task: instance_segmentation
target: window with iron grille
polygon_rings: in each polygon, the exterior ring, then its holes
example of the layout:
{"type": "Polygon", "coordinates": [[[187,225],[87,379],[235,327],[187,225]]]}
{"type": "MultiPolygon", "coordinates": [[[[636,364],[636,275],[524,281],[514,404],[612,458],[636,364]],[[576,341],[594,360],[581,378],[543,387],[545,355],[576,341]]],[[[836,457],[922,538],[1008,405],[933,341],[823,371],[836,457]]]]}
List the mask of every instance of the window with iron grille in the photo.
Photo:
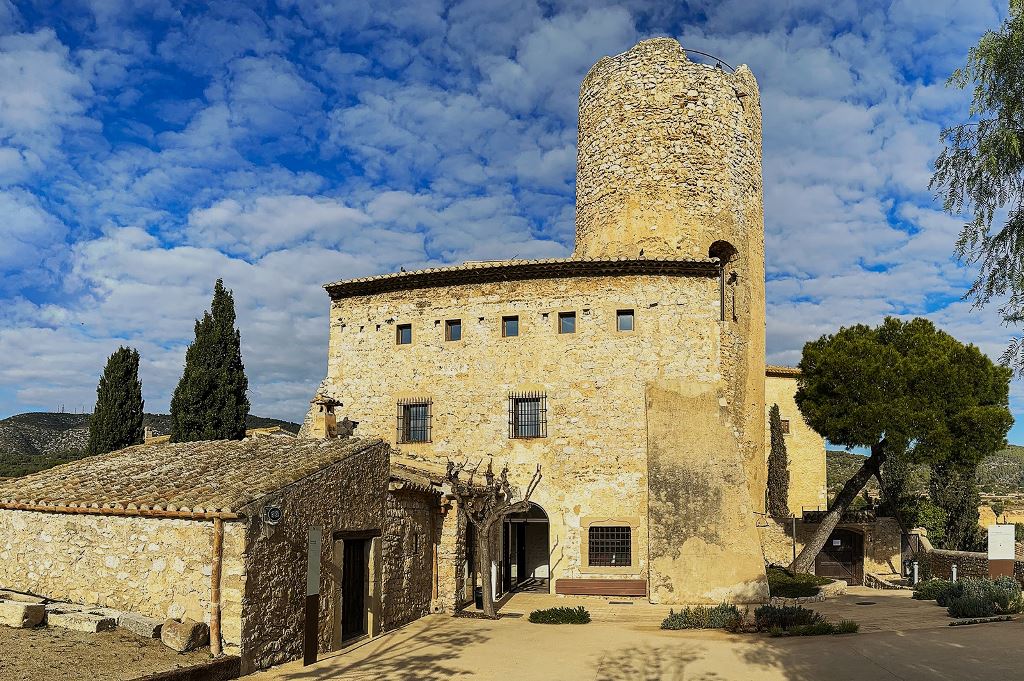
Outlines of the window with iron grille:
{"type": "Polygon", "coordinates": [[[509,393],[509,438],[538,438],[547,436],[546,394],[539,392],[509,393]]]}
{"type": "Polygon", "coordinates": [[[783,434],[786,435],[790,434],[790,419],[781,419],[781,429],[783,434]]]}
{"type": "Polygon", "coordinates": [[[588,564],[592,567],[618,567],[631,565],[631,528],[627,526],[590,526],[588,533],[588,564]]]}
{"type": "Polygon", "coordinates": [[[397,406],[397,442],[402,443],[427,442],[431,441],[431,408],[432,404],[431,400],[424,398],[400,399],[397,406]]]}

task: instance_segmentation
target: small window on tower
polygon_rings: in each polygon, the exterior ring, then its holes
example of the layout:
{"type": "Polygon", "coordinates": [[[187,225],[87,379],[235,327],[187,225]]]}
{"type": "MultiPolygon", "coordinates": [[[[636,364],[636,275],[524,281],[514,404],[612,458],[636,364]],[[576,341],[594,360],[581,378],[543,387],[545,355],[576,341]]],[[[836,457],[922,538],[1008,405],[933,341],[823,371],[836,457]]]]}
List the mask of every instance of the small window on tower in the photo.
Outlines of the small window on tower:
{"type": "Polygon", "coordinates": [[[411,344],[412,338],[411,324],[399,324],[396,328],[396,341],[398,345],[411,344]]]}
{"type": "Polygon", "coordinates": [[[455,319],[445,321],[445,341],[460,341],[461,339],[462,332],[460,319],[455,319]]]}
{"type": "Polygon", "coordinates": [[[518,316],[504,316],[502,319],[502,337],[514,337],[519,335],[519,320],[518,316]]]}
{"type": "Polygon", "coordinates": [[[576,312],[560,312],[558,316],[558,324],[559,334],[571,334],[576,332],[576,312]]]}
{"type": "Polygon", "coordinates": [[[781,419],[781,430],[784,435],[790,435],[790,419],[781,419]]]}
{"type": "Polygon", "coordinates": [[[620,332],[630,332],[634,330],[634,310],[617,310],[617,330],[620,332]]]}

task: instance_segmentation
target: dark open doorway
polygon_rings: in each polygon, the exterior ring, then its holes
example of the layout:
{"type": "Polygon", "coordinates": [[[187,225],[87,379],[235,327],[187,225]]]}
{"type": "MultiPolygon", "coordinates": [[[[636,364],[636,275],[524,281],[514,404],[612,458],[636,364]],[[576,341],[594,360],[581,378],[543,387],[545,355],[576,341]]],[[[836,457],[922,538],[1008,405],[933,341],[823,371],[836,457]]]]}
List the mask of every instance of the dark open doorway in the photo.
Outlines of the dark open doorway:
{"type": "Polygon", "coordinates": [[[367,610],[365,602],[368,573],[369,539],[344,539],[342,575],[341,638],[343,642],[359,637],[367,633],[367,610]]]}
{"type": "Polygon", "coordinates": [[[815,573],[820,576],[846,581],[851,585],[861,585],[863,581],[863,567],[864,557],[863,534],[847,529],[836,529],[832,533],[823,548],[816,557],[815,564],[815,573]]]}
{"type": "Polygon", "coordinates": [[[529,511],[508,516],[503,524],[502,585],[504,591],[549,591],[549,530],[548,517],[540,506],[531,503],[529,511]]]}

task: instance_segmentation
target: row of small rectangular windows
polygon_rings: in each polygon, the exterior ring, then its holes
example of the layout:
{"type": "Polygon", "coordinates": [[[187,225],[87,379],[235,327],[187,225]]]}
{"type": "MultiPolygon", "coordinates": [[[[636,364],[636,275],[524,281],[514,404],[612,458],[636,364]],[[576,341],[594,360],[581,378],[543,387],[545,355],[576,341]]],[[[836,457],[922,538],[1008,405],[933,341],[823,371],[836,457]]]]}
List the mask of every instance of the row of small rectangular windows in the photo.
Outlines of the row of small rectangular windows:
{"type": "MultiPolygon", "coordinates": [[[[630,332],[634,330],[634,310],[630,309],[617,310],[616,317],[616,329],[620,332],[630,332]]],[[[558,334],[571,334],[576,332],[576,312],[558,312],[558,334]]],[[[519,335],[519,315],[514,315],[502,316],[501,325],[502,337],[515,337],[519,335]]],[[[460,341],[462,337],[462,319],[457,319],[445,320],[445,341],[460,341]]],[[[400,345],[412,344],[412,324],[397,324],[396,331],[396,342],[400,345]]]]}
{"type": "MultiPolygon", "coordinates": [[[[539,392],[527,392],[523,393],[510,393],[508,397],[508,417],[509,437],[514,439],[527,438],[541,438],[547,436],[547,413],[546,394],[539,392]]],[[[410,398],[397,401],[396,430],[397,442],[404,443],[431,442],[432,438],[432,401],[424,398],[410,398]]]]}

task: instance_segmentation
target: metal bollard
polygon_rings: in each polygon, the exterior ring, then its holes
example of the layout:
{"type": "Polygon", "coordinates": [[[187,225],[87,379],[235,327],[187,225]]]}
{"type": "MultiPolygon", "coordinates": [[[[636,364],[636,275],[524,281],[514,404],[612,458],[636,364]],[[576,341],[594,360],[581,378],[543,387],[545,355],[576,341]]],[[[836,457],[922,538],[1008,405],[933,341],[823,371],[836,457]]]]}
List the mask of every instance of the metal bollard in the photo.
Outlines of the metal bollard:
{"type": "Polygon", "coordinates": [[[957,581],[957,565],[953,563],[951,572],[952,576],[952,581],[955,582],[957,581]]]}
{"type": "Polygon", "coordinates": [[[919,581],[919,565],[918,561],[913,561],[913,575],[912,584],[917,585],[919,581]]]}

